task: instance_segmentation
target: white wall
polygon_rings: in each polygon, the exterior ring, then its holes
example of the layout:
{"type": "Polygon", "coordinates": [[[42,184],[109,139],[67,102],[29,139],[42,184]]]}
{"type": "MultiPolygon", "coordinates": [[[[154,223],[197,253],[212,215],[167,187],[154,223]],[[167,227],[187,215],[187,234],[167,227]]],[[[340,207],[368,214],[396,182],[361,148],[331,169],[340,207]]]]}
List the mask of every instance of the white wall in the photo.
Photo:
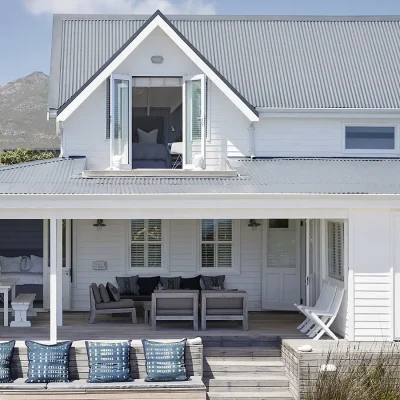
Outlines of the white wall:
{"type": "MultiPolygon", "coordinates": [[[[339,157],[343,156],[348,157],[359,157],[364,156],[371,157],[371,154],[351,153],[344,152],[344,130],[345,124],[374,125],[378,125],[392,123],[392,120],[382,119],[372,119],[366,114],[366,119],[342,118],[280,118],[270,117],[263,115],[259,122],[255,124],[255,145],[257,157],[339,157]]],[[[400,123],[400,120],[393,120],[393,125],[400,123]]]]}
{"type": "Polygon", "coordinates": [[[391,299],[392,293],[391,288],[393,284],[390,270],[392,263],[392,248],[391,215],[389,210],[377,210],[373,211],[361,210],[354,210],[351,215],[349,222],[352,227],[352,233],[350,237],[350,246],[352,246],[349,263],[354,272],[354,285],[348,289],[354,292],[354,305],[349,305],[349,317],[354,319],[354,340],[379,340],[391,338],[391,299]]]}
{"type": "MultiPolygon", "coordinates": [[[[126,249],[127,247],[126,222],[122,220],[107,220],[105,229],[98,231],[93,227],[94,220],[75,220],[74,225],[74,246],[75,252],[74,257],[72,299],[72,310],[79,311],[87,311],[89,307],[89,284],[93,282],[104,284],[108,281],[115,283],[115,277],[130,275],[127,271],[126,249]],[[96,260],[105,260],[108,264],[108,269],[104,271],[93,271],[91,263],[96,260]]],[[[226,275],[226,289],[242,289],[248,291],[249,310],[261,310],[261,274],[262,254],[261,239],[262,233],[260,228],[254,232],[247,226],[248,221],[244,219],[241,223],[241,242],[240,249],[241,275],[226,275]]],[[[170,225],[170,273],[161,276],[178,276],[189,277],[198,275],[196,256],[196,220],[171,220],[170,225]]]]}

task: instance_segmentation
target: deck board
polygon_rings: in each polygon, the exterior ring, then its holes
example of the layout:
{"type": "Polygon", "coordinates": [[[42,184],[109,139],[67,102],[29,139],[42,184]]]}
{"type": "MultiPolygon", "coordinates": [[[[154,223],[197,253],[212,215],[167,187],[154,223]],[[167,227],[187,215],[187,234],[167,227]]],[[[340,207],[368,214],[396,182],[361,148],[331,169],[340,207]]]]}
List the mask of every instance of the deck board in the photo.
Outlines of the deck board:
{"type": "MultiPolygon", "coordinates": [[[[186,322],[157,322],[157,331],[152,331],[150,326],[144,324],[143,318],[138,317],[138,324],[132,324],[129,316],[121,315],[99,315],[94,324],[89,324],[88,312],[64,312],[64,326],[58,328],[58,340],[108,340],[112,339],[119,340],[149,338],[155,338],[172,339],[186,337],[190,338],[199,337],[214,337],[218,341],[217,337],[228,337],[229,341],[236,340],[238,344],[247,337],[253,338],[271,336],[279,336],[289,338],[305,338],[306,336],[298,332],[296,328],[303,319],[298,313],[284,312],[249,312],[249,330],[245,333],[239,323],[222,321],[208,322],[206,331],[193,331],[190,321],[186,322]]],[[[0,340],[7,340],[49,340],[49,313],[40,313],[35,317],[29,317],[32,324],[31,328],[22,328],[0,327],[0,340]]]]}

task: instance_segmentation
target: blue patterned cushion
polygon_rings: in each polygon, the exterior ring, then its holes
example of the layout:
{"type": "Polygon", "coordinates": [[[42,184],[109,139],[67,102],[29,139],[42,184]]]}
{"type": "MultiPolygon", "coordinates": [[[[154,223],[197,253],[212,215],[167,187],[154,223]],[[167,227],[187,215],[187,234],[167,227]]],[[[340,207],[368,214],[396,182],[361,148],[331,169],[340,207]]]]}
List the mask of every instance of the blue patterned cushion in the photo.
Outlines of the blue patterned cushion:
{"type": "Polygon", "coordinates": [[[37,383],[60,382],[69,382],[69,354],[72,343],[71,341],[60,342],[60,343],[53,345],[46,345],[31,341],[25,341],[28,351],[28,362],[29,360],[28,377],[25,383],[37,383]]]}
{"type": "Polygon", "coordinates": [[[130,345],[131,341],[117,342],[114,343],[92,342],[85,341],[86,345],[89,362],[89,376],[87,382],[92,383],[119,382],[127,382],[132,381],[130,365],[130,345]]]}
{"type": "Polygon", "coordinates": [[[0,343],[0,383],[7,383],[12,382],[11,375],[11,361],[13,356],[13,352],[15,344],[15,341],[6,342],[0,343]]]}
{"type": "Polygon", "coordinates": [[[185,359],[186,338],[178,342],[159,342],[147,340],[142,340],[146,362],[146,371],[147,375],[145,379],[147,381],[183,381],[188,379],[186,374],[185,359]]]}

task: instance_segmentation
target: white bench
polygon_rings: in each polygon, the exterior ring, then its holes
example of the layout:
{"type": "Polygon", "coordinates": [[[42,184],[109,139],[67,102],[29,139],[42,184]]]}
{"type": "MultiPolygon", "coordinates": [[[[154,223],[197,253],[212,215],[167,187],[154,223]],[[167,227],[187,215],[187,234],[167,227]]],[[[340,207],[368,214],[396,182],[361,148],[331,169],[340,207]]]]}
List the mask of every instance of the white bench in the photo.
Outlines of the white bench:
{"type": "Polygon", "coordinates": [[[10,327],[31,327],[31,322],[27,320],[27,315],[33,316],[37,315],[35,311],[33,311],[33,302],[37,294],[32,294],[26,293],[28,294],[19,294],[11,303],[14,315],[14,321],[11,322],[10,327]]]}

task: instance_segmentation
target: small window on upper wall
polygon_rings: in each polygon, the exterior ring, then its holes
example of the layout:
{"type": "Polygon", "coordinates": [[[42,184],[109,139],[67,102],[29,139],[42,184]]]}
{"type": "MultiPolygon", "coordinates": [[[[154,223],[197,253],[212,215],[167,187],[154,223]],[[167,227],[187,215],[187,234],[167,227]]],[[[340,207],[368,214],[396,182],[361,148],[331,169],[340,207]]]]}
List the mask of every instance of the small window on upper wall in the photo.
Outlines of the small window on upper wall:
{"type": "Polygon", "coordinates": [[[397,149],[395,127],[391,126],[345,126],[345,150],[360,152],[369,152],[373,151],[380,152],[393,152],[397,149]]]}

